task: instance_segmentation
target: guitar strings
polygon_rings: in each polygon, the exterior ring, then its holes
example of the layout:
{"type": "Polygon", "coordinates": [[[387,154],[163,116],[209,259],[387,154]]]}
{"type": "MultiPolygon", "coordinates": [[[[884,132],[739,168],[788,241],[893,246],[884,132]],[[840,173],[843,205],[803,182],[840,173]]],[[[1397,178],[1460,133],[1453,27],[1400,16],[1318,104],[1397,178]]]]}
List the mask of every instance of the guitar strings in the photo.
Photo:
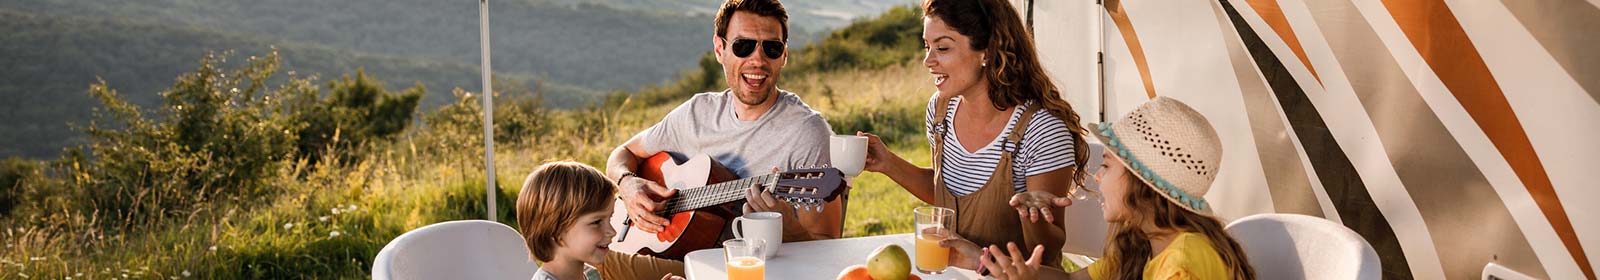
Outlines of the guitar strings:
{"type": "Polygon", "coordinates": [[[742,190],[759,186],[759,182],[765,181],[776,174],[770,174],[695,188],[679,189],[678,199],[669,199],[666,203],[664,211],[659,211],[660,214],[678,213],[721,203],[712,203],[743,197],[742,190]]]}

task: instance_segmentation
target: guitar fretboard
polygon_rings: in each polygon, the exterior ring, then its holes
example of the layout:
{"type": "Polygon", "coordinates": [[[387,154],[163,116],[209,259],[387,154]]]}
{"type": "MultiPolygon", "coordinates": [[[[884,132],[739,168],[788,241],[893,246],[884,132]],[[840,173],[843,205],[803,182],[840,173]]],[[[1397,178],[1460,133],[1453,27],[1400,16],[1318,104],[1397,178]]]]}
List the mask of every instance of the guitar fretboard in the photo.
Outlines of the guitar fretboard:
{"type": "MultiPolygon", "coordinates": [[[[665,209],[661,211],[660,215],[669,215],[745,199],[745,190],[762,186],[772,181],[779,174],[769,174],[693,188],[680,189],[676,196],[668,199],[665,205],[665,209]]],[[[773,192],[778,193],[778,189],[773,192]]]]}

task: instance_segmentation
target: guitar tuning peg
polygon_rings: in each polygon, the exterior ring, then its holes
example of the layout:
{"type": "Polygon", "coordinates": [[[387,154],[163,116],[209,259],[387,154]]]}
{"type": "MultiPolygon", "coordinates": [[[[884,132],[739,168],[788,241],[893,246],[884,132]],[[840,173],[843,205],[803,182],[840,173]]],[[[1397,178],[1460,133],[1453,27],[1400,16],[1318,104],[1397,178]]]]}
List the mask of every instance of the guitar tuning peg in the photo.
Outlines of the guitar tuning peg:
{"type": "Polygon", "coordinates": [[[800,211],[802,206],[799,204],[791,204],[792,208],[796,211],[800,211]]]}

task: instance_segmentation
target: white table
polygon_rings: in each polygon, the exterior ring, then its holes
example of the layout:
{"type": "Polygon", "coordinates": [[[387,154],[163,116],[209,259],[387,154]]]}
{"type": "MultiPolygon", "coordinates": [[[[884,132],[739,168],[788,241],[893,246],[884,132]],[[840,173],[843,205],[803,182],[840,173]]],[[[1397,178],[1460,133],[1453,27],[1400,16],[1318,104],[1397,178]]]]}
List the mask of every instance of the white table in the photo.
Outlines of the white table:
{"type": "MultiPolygon", "coordinates": [[[[914,257],[913,235],[909,233],[902,234],[790,243],[781,244],[778,254],[766,261],[766,278],[775,280],[794,279],[835,279],[844,268],[859,264],[865,264],[869,253],[881,246],[887,244],[898,244],[914,257]]],[[[685,258],[687,278],[693,280],[721,280],[726,278],[724,250],[719,248],[699,250],[689,253],[685,258]]],[[[974,271],[951,267],[943,274],[935,276],[916,273],[914,267],[912,272],[926,280],[945,279],[981,279],[974,271]]]]}

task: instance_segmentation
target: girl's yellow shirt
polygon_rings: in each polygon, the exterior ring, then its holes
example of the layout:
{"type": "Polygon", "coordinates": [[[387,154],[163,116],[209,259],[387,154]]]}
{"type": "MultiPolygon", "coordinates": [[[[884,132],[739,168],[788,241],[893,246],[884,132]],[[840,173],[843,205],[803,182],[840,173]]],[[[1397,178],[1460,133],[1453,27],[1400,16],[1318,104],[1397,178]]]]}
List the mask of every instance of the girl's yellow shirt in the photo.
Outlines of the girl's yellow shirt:
{"type": "MultiPolygon", "coordinates": [[[[1150,259],[1145,266],[1142,279],[1232,279],[1228,268],[1205,235],[1193,232],[1184,232],[1177,235],[1172,243],[1161,252],[1150,259]]],[[[1099,280],[1110,279],[1108,275],[1115,264],[1102,260],[1088,266],[1091,278],[1099,280]]]]}

